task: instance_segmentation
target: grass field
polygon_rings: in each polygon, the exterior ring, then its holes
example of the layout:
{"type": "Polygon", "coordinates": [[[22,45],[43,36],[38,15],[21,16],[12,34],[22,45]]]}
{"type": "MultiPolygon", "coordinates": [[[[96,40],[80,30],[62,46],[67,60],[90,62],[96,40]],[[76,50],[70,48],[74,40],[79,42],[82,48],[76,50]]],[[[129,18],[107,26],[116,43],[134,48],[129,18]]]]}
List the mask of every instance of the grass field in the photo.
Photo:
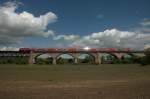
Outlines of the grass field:
{"type": "Polygon", "coordinates": [[[0,99],[150,99],[150,66],[142,66],[137,64],[123,65],[119,65],[121,64],[117,65],[49,65],[51,66],[45,65],[0,65],[0,99]]]}

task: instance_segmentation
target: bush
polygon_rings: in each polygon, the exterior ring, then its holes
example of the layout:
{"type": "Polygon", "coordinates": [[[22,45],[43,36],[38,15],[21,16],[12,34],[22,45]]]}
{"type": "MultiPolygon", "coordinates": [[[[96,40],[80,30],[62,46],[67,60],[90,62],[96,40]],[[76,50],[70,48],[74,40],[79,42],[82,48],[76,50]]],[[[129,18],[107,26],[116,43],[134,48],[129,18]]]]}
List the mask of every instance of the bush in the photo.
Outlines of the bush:
{"type": "Polygon", "coordinates": [[[1,58],[0,63],[1,64],[28,64],[28,57],[0,57],[1,58]]]}
{"type": "Polygon", "coordinates": [[[142,65],[146,65],[150,64],[150,57],[148,56],[144,56],[146,57],[142,57],[140,61],[140,62],[142,65]]]}

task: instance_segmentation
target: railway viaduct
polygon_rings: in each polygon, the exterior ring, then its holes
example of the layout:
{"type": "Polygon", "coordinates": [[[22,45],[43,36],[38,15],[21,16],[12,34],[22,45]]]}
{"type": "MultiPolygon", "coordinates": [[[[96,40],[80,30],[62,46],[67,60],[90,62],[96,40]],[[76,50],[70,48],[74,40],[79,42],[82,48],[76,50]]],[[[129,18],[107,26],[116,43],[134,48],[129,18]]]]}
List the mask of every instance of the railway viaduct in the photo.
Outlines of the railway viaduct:
{"type": "Polygon", "coordinates": [[[52,58],[52,64],[57,64],[57,60],[60,55],[67,54],[73,57],[73,60],[77,65],[79,57],[81,54],[87,54],[93,58],[94,63],[99,64],[101,64],[102,60],[103,54],[106,53],[110,55],[119,60],[121,60],[124,55],[125,54],[130,55],[132,57],[137,56],[135,57],[140,57],[145,56],[145,53],[149,53],[149,51],[135,51],[131,50],[128,48],[124,48],[120,49],[116,48],[20,48],[19,51],[0,51],[0,57],[7,56],[5,57],[9,56],[7,57],[20,56],[25,57],[25,56],[29,57],[29,59],[28,63],[30,64],[34,64],[36,62],[36,58],[41,55],[44,54],[49,54],[52,58]]]}

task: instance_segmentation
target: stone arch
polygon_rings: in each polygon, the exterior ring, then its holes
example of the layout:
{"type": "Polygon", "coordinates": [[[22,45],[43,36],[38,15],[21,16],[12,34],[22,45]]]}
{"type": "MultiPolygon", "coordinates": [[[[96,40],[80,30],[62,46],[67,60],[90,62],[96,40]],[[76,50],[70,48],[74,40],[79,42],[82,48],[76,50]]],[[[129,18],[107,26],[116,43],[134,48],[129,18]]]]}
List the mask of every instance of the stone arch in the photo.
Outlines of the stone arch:
{"type": "Polygon", "coordinates": [[[122,60],[123,58],[126,59],[132,59],[137,55],[135,55],[131,53],[122,53],[122,60]]]}
{"type": "Polygon", "coordinates": [[[57,54],[55,58],[59,58],[58,57],[65,54],[73,57],[74,59],[75,56],[71,53],[59,53],[58,56],[57,54]]]}
{"type": "Polygon", "coordinates": [[[87,59],[83,59],[83,61],[82,61],[83,63],[86,63],[86,60],[87,62],[89,61],[89,63],[95,63],[96,57],[95,54],[92,53],[89,53],[89,52],[83,52],[83,53],[79,53],[79,55],[77,56],[77,59],[78,59],[78,63],[81,63],[81,61],[82,59],[79,58],[83,55],[87,55],[87,57],[84,57],[87,58],[87,59]],[[89,59],[88,59],[89,58],[89,59]]]}
{"type": "MultiPolygon", "coordinates": [[[[38,57],[42,56],[42,55],[47,55],[47,57],[45,56],[45,61],[47,61],[48,64],[52,64],[53,63],[53,56],[52,57],[50,53],[36,53],[33,58],[35,63],[37,63],[40,60],[40,58],[38,59],[38,57]]],[[[41,58],[42,59],[42,58],[41,58]]],[[[44,59],[44,58],[43,59],[44,59]]]]}
{"type": "Polygon", "coordinates": [[[112,53],[106,53],[110,55],[111,55],[116,59],[118,59],[118,56],[116,54],[112,53]]]}
{"type": "Polygon", "coordinates": [[[117,60],[122,61],[126,60],[127,59],[132,59],[136,56],[134,54],[130,53],[111,53],[115,55],[116,55],[117,59],[117,60]]]}
{"type": "Polygon", "coordinates": [[[103,63],[101,64],[106,63],[110,64],[114,62],[114,61],[119,59],[115,53],[109,53],[105,52],[107,53],[101,53],[101,63],[103,63]]]}
{"type": "Polygon", "coordinates": [[[45,54],[49,54],[50,55],[49,53],[36,53],[35,57],[33,58],[36,58],[40,56],[45,54]]]}
{"type": "Polygon", "coordinates": [[[69,63],[73,64],[74,62],[75,64],[75,56],[71,53],[60,53],[54,58],[56,59],[56,63],[60,64],[69,63]],[[67,55],[63,57],[67,57],[64,59],[62,56],[61,58],[62,55],[67,55]],[[70,57],[70,58],[69,59],[69,57],[70,57]],[[64,63],[62,63],[62,62],[63,62],[64,63]]]}
{"type": "Polygon", "coordinates": [[[103,53],[101,54],[106,54],[111,56],[115,58],[116,59],[118,59],[117,55],[114,53],[109,53],[105,52],[107,53],[103,53]]]}

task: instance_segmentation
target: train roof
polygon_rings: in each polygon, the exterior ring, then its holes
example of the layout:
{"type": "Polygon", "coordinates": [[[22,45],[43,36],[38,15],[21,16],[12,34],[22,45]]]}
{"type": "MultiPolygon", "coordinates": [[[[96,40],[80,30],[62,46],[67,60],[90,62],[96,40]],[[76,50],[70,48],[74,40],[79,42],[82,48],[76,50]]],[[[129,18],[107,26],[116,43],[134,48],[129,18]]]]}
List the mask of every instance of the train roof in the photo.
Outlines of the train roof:
{"type": "Polygon", "coordinates": [[[92,52],[97,51],[109,51],[107,52],[111,51],[109,52],[116,51],[131,51],[131,49],[129,48],[90,48],[84,47],[86,48],[20,48],[19,51],[36,51],[51,52],[59,52],[66,51],[71,52],[86,51],[90,51],[88,52],[94,51],[92,52]]]}

